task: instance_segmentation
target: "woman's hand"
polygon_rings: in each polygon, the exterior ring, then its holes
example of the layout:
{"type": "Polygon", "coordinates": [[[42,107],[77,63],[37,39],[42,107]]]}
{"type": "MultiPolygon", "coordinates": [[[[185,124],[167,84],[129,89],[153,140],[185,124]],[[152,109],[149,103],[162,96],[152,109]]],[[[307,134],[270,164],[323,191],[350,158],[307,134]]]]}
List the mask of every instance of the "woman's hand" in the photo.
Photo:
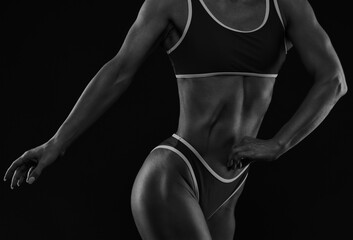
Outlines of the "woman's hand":
{"type": "Polygon", "coordinates": [[[272,161],[278,158],[282,153],[282,147],[279,143],[272,139],[267,140],[263,140],[251,137],[244,137],[239,144],[234,147],[233,148],[228,161],[228,168],[234,169],[241,168],[251,162],[256,161],[272,161]]]}
{"type": "Polygon", "coordinates": [[[53,141],[49,141],[37,147],[27,151],[21,156],[12,163],[6,172],[4,177],[4,181],[11,179],[10,186],[12,190],[16,185],[19,186],[26,180],[27,183],[32,184],[36,180],[37,180],[44,168],[45,168],[51,164],[57,159],[60,154],[60,149],[51,142],[53,141]]]}

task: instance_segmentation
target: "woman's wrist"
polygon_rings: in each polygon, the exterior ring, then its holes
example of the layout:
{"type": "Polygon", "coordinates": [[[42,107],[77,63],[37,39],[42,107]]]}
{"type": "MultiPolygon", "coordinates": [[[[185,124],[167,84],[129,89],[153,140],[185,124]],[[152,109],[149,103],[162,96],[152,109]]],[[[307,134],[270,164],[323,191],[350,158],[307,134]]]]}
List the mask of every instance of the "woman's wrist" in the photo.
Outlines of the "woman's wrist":
{"type": "Polygon", "coordinates": [[[283,141],[277,137],[275,136],[272,140],[277,146],[277,154],[276,159],[278,158],[285,153],[288,149],[287,144],[283,141]]]}
{"type": "Polygon", "coordinates": [[[47,142],[48,146],[49,146],[57,151],[61,156],[64,155],[67,147],[64,143],[64,142],[60,140],[60,138],[56,135],[55,135],[47,142]]]}

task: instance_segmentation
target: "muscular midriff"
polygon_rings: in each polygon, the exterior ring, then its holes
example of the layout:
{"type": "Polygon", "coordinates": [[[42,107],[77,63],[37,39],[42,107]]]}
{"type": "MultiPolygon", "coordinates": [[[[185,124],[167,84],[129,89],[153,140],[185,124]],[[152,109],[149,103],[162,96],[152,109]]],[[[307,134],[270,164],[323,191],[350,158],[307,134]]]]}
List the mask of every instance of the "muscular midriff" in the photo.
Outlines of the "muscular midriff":
{"type": "Polygon", "coordinates": [[[240,76],[218,76],[214,77],[187,79],[177,79],[179,92],[180,104],[180,114],[177,134],[187,140],[204,158],[207,163],[221,176],[225,178],[230,178],[234,176],[236,172],[227,168],[227,161],[231,152],[232,147],[236,146],[245,136],[256,137],[262,121],[270,103],[275,79],[271,78],[240,76]]]}

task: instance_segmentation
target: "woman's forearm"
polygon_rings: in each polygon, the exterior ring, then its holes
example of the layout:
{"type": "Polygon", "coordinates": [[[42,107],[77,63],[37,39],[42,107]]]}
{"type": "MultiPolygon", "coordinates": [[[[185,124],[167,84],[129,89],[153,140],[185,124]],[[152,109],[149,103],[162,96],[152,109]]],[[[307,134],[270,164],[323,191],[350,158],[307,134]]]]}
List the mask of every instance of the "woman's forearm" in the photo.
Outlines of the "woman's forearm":
{"type": "Polygon", "coordinates": [[[313,86],[297,111],[293,116],[280,130],[273,138],[282,146],[282,148],[280,155],[287,151],[298,143],[309,134],[323,121],[340,97],[344,95],[347,89],[343,74],[339,74],[329,80],[316,82],[313,86]]]}
{"type": "Polygon", "coordinates": [[[120,65],[113,59],[104,65],[96,75],[89,83],[83,92],[66,119],[54,135],[51,140],[60,150],[63,153],[72,142],[75,139],[96,120],[100,117],[103,113],[127,88],[131,82],[132,76],[126,73],[120,65]]]}

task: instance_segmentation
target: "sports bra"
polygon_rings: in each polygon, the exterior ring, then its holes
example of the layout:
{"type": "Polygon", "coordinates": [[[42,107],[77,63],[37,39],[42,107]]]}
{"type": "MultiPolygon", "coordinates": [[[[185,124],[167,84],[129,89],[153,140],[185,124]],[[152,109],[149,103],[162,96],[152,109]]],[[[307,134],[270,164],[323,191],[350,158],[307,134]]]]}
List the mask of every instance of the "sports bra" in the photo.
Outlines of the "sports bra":
{"type": "Polygon", "coordinates": [[[188,16],[186,25],[181,37],[175,45],[167,51],[169,57],[177,78],[190,78],[207,77],[221,75],[236,75],[262,77],[277,77],[279,71],[286,57],[287,49],[284,25],[278,5],[277,0],[266,0],[266,9],[264,18],[262,24],[258,27],[252,30],[247,31],[239,30],[227,26],[218,20],[207,7],[203,0],[188,0],[188,16]]]}

